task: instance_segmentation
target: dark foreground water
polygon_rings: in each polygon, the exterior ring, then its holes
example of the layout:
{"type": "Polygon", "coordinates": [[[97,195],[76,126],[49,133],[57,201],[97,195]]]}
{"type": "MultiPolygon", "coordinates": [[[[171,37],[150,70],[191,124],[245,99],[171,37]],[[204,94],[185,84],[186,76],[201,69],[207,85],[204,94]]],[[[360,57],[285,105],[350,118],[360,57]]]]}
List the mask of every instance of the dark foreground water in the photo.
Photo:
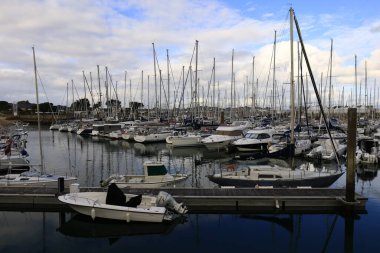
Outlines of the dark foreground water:
{"type": "MultiPolygon", "coordinates": [[[[368,213],[355,216],[340,214],[279,214],[257,213],[235,214],[189,214],[185,220],[178,220],[169,224],[151,224],[115,222],[101,220],[94,222],[89,218],[73,213],[45,212],[34,212],[26,210],[0,211],[0,252],[167,252],[348,252],[379,252],[380,210],[380,182],[377,176],[377,167],[360,167],[357,174],[357,192],[369,197],[367,208],[368,213]]],[[[188,187],[216,187],[204,177],[229,162],[229,156],[222,153],[213,153],[203,149],[182,149],[174,150],[164,144],[155,144],[147,145],[82,137],[65,133],[43,131],[44,158],[47,170],[52,173],[69,174],[78,176],[80,185],[99,186],[99,181],[115,173],[142,174],[142,163],[147,160],[163,160],[172,172],[188,173],[192,176],[182,185],[188,187]],[[205,162],[198,166],[200,160],[205,162]]],[[[39,163],[39,150],[36,131],[30,131],[28,149],[31,163],[39,163]]],[[[333,187],[342,187],[346,181],[344,176],[335,183],[333,187]]],[[[282,163],[286,161],[264,161],[282,163]]],[[[329,163],[321,166],[334,166],[329,163]]],[[[239,162],[238,166],[245,166],[239,162]]]]}

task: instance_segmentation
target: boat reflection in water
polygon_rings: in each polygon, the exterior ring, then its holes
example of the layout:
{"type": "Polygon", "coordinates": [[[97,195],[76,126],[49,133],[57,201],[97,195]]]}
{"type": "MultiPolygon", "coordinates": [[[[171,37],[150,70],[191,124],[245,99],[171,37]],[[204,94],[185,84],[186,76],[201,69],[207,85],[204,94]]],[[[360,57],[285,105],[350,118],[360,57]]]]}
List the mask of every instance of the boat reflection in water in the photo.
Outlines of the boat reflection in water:
{"type": "Polygon", "coordinates": [[[61,224],[57,231],[64,235],[73,237],[94,238],[116,238],[126,236],[146,235],[163,234],[170,234],[178,224],[182,224],[187,222],[186,217],[179,217],[171,222],[165,223],[156,223],[134,222],[129,223],[106,219],[99,218],[94,221],[91,217],[78,214],[74,214],[74,216],[68,221],[61,224]]]}
{"type": "Polygon", "coordinates": [[[277,225],[287,230],[288,232],[292,233],[294,229],[294,222],[293,215],[291,214],[282,214],[284,215],[278,214],[242,214],[240,217],[244,219],[250,219],[260,221],[266,221],[277,225]]]}

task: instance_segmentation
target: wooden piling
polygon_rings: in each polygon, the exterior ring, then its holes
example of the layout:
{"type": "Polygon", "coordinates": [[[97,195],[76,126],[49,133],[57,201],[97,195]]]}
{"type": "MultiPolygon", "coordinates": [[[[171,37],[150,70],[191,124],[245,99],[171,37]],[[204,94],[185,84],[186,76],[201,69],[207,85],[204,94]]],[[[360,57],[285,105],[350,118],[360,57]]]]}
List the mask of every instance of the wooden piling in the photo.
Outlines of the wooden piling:
{"type": "Polygon", "coordinates": [[[347,159],[346,182],[346,202],[355,202],[355,156],[356,146],[357,114],[357,108],[348,108],[348,117],[347,140],[347,159]]]}

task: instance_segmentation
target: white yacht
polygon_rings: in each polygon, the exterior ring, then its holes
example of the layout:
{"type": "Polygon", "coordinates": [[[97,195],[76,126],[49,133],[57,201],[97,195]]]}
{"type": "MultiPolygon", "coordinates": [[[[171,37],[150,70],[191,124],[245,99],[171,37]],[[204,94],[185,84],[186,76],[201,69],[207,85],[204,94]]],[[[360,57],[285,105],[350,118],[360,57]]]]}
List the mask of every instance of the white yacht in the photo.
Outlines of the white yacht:
{"type": "Polygon", "coordinates": [[[274,138],[273,137],[276,133],[276,131],[272,128],[254,128],[256,129],[249,130],[244,137],[233,142],[232,145],[236,147],[238,151],[264,151],[268,150],[268,146],[274,142],[274,138]]]}
{"type": "Polygon", "coordinates": [[[138,133],[139,134],[135,134],[134,139],[137,142],[143,143],[158,142],[165,142],[167,137],[171,135],[172,133],[172,131],[167,129],[151,129],[138,133]]]}
{"type": "Polygon", "coordinates": [[[252,127],[252,125],[250,121],[234,121],[231,125],[221,126],[219,126],[216,130],[216,134],[211,135],[201,140],[201,144],[202,142],[206,147],[207,148],[211,150],[215,150],[224,149],[228,145],[234,141],[243,137],[248,128],[252,127]]]}

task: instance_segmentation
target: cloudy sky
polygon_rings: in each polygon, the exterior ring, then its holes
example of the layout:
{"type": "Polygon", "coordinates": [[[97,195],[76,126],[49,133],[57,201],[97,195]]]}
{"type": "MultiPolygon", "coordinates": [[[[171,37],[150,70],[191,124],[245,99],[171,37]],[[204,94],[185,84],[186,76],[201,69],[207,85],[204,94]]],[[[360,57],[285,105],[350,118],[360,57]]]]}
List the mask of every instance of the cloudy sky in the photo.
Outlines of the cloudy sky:
{"type": "MultiPolygon", "coordinates": [[[[195,44],[199,40],[199,52],[198,73],[201,97],[212,94],[213,85],[209,86],[215,56],[216,80],[219,84],[216,90],[220,105],[227,105],[230,97],[232,50],[234,50],[234,67],[237,103],[244,103],[243,96],[250,97],[252,77],[252,61],[255,56],[255,77],[258,81],[259,92],[255,91],[261,99],[269,97],[273,82],[272,61],[274,34],[277,30],[276,61],[276,88],[280,94],[284,91],[284,100],[289,102],[289,7],[293,6],[302,31],[313,70],[317,82],[322,82],[325,87],[330,53],[330,40],[334,41],[332,72],[335,104],[345,89],[344,97],[349,106],[355,94],[354,77],[354,55],[358,60],[358,85],[362,84],[362,101],[364,101],[364,65],[367,60],[368,74],[368,99],[373,97],[375,79],[380,77],[380,17],[378,13],[380,2],[375,0],[363,1],[343,0],[297,1],[281,0],[274,1],[260,0],[249,1],[235,0],[214,1],[178,0],[61,0],[1,0],[0,5],[2,12],[0,16],[0,85],[1,89],[0,100],[11,102],[23,100],[35,101],[32,47],[35,46],[40,89],[40,102],[50,101],[55,104],[66,104],[66,89],[69,82],[69,104],[74,99],[84,96],[83,70],[90,86],[92,76],[94,101],[99,101],[97,64],[100,70],[101,89],[103,94],[107,66],[120,101],[136,100],[143,99],[144,104],[153,105],[155,98],[152,42],[155,46],[157,59],[167,93],[167,51],[170,59],[170,104],[174,102],[175,92],[182,83],[182,66],[188,71],[195,44]],[[124,94],[125,72],[127,72],[127,92],[124,94]]],[[[190,96],[190,80],[185,87],[185,104],[190,96]]],[[[195,58],[191,67],[195,71],[195,58]]]]}

